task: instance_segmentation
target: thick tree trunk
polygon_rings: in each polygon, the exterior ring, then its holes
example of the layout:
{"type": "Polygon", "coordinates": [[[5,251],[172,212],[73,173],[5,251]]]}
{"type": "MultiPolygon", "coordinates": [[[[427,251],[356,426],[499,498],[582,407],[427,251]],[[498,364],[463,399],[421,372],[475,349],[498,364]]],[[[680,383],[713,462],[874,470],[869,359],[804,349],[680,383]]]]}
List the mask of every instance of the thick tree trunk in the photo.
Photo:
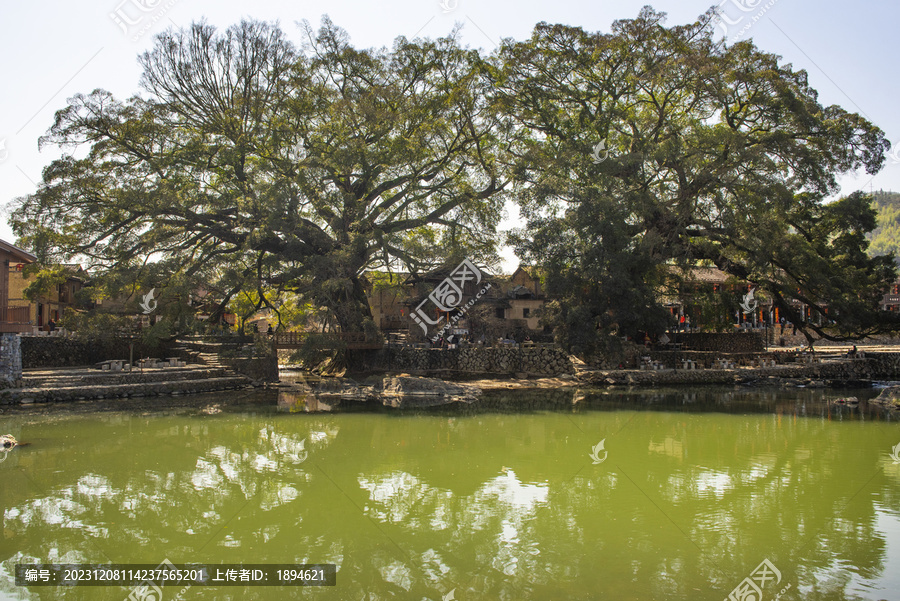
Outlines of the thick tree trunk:
{"type": "MultiPolygon", "coordinates": [[[[358,333],[365,334],[368,341],[377,335],[377,327],[374,323],[365,289],[359,277],[354,275],[347,278],[349,283],[346,293],[337,305],[333,307],[335,317],[342,333],[358,333]]],[[[336,374],[348,371],[357,371],[364,363],[363,359],[369,351],[364,350],[343,348],[337,349],[334,357],[324,368],[323,373],[336,374]]]]}
{"type": "Polygon", "coordinates": [[[372,314],[363,285],[358,276],[348,277],[349,286],[344,296],[334,308],[335,316],[342,332],[364,332],[366,321],[372,321],[372,314]]]}

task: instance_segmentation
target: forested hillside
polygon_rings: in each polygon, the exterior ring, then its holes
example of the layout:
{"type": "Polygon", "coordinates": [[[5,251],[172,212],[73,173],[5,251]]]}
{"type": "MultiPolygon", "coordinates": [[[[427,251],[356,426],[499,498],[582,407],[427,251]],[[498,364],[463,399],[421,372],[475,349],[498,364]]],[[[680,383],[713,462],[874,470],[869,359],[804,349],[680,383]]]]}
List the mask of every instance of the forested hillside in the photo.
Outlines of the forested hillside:
{"type": "Polygon", "coordinates": [[[869,250],[870,255],[881,255],[893,253],[895,257],[900,256],[900,193],[888,191],[875,191],[873,195],[875,203],[875,207],[878,212],[878,226],[868,235],[871,242],[869,250]]]}

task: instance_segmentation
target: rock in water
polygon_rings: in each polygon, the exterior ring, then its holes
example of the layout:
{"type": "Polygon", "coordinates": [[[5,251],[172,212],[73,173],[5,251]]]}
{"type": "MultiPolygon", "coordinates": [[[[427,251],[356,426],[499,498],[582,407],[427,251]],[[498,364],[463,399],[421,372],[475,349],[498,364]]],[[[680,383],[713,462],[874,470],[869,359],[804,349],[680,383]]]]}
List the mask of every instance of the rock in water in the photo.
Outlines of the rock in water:
{"type": "Polygon", "coordinates": [[[871,400],[871,402],[877,403],[893,407],[900,407],[900,386],[889,386],[883,390],[876,398],[871,400]]]}
{"type": "Polygon", "coordinates": [[[324,378],[313,387],[313,394],[321,399],[328,401],[338,400],[364,402],[368,399],[368,393],[366,389],[353,380],[348,378],[324,378]]]}
{"type": "Polygon", "coordinates": [[[447,404],[455,402],[471,403],[477,401],[481,393],[480,389],[471,385],[449,383],[439,379],[416,377],[397,376],[383,378],[380,391],[378,395],[385,406],[397,408],[416,407],[427,407],[447,404]]]}
{"type": "Polygon", "coordinates": [[[859,401],[857,397],[845,397],[841,398],[832,401],[831,403],[844,405],[855,406],[859,404],[859,401]]]}

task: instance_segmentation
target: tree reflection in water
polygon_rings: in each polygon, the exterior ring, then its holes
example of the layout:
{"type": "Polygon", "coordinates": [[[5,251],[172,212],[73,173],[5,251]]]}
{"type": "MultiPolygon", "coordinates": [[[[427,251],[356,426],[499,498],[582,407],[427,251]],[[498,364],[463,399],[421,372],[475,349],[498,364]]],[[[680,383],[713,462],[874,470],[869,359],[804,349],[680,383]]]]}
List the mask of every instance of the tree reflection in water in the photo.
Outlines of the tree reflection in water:
{"type": "MultiPolygon", "coordinates": [[[[484,406],[423,412],[279,413],[258,408],[207,415],[189,410],[141,415],[123,412],[60,416],[25,413],[4,416],[1,427],[35,443],[1,466],[3,513],[1,597],[123,599],[122,589],[15,589],[8,579],[18,561],[156,563],[167,557],[176,563],[337,563],[338,587],[303,591],[320,599],[439,599],[453,589],[457,599],[676,599],[723,598],[765,557],[794,585],[785,598],[831,599],[884,598],[891,576],[885,572],[889,546],[900,547],[900,466],[890,461],[890,447],[900,441],[900,431],[889,417],[868,409],[838,409],[821,401],[828,392],[676,391],[640,395],[623,391],[556,391],[544,400],[518,392],[518,411],[512,395],[487,398],[484,406]],[[604,437],[609,460],[594,466],[588,452],[604,437]]],[[[190,594],[200,599],[281,599],[288,593],[280,588],[195,589],[190,594]]]]}

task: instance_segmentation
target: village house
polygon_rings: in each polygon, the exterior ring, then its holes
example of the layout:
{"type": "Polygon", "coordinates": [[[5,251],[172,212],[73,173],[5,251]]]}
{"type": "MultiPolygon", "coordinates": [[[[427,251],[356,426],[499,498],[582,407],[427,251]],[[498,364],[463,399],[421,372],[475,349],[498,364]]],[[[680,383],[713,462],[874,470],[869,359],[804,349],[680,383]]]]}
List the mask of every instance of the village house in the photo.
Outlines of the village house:
{"type": "Polygon", "coordinates": [[[544,306],[545,299],[539,278],[535,277],[524,267],[520,265],[509,278],[506,292],[508,307],[504,308],[504,313],[497,316],[515,323],[519,326],[535,331],[541,329],[539,322],[540,310],[544,306]]]}
{"type": "Polygon", "coordinates": [[[894,311],[892,312],[900,311],[900,282],[895,282],[884,295],[882,301],[882,309],[885,311],[894,311]]]}
{"type": "MultiPolygon", "coordinates": [[[[762,292],[757,293],[752,285],[742,281],[714,267],[694,267],[686,274],[685,281],[675,293],[669,292],[660,294],[660,300],[678,322],[684,315],[693,328],[706,328],[717,322],[721,323],[727,321],[736,326],[745,326],[771,324],[778,324],[783,316],[781,310],[762,292]],[[745,307],[740,305],[747,298],[747,306],[752,307],[753,311],[744,311],[745,307]],[[752,298],[747,296],[754,290],[752,298]]],[[[806,320],[817,319],[812,310],[800,301],[790,300],[791,307],[806,320]]]]}
{"type": "MultiPolygon", "coordinates": [[[[410,318],[413,312],[424,311],[425,315],[418,319],[424,323],[440,321],[440,326],[455,318],[452,334],[479,336],[489,330],[491,334],[536,333],[542,331],[539,320],[545,298],[539,278],[533,277],[526,268],[519,266],[511,276],[493,276],[480,269],[483,279],[477,283],[473,280],[466,283],[461,300],[455,304],[455,309],[445,312],[428,300],[428,295],[454,271],[456,265],[450,265],[416,276],[406,273],[368,272],[365,277],[368,298],[374,321],[389,338],[416,339],[427,337],[416,319],[410,318]],[[490,287],[467,312],[459,309],[474,299],[489,282],[490,287]]],[[[437,325],[431,330],[440,330],[437,325]]]]}
{"type": "Polygon", "coordinates": [[[369,272],[364,276],[367,298],[374,321],[382,332],[400,331],[408,329],[409,304],[415,288],[406,284],[410,274],[405,273],[369,272]]]}
{"type": "Polygon", "coordinates": [[[28,308],[28,320],[32,326],[32,331],[47,331],[51,320],[55,323],[59,322],[65,314],[66,310],[75,307],[77,303],[77,293],[82,290],[87,279],[87,272],[79,264],[67,264],[62,266],[67,274],[66,281],[55,286],[46,294],[34,300],[26,299],[24,292],[34,278],[25,275],[23,262],[10,266],[8,270],[9,290],[9,306],[28,308]]]}
{"type": "Polygon", "coordinates": [[[24,266],[37,260],[37,257],[0,239],[0,261],[2,261],[2,268],[0,268],[0,332],[20,333],[32,331],[30,311],[28,306],[18,306],[10,304],[10,271],[15,269],[20,265],[24,266]]]}

